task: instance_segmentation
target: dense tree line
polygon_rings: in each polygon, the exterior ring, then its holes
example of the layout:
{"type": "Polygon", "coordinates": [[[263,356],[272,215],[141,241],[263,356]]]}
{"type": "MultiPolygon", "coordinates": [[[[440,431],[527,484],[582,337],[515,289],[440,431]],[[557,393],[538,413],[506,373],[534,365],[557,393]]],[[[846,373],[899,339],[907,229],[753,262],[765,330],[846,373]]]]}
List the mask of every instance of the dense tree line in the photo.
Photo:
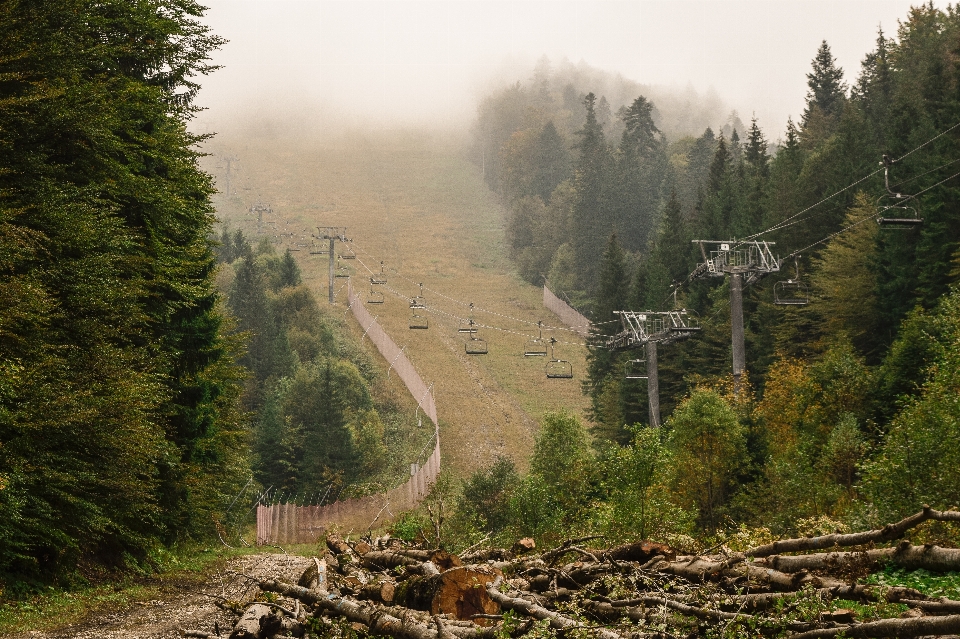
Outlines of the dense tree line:
{"type": "Polygon", "coordinates": [[[239,361],[250,373],[242,400],[252,416],[251,448],[255,478],[264,489],[270,489],[271,499],[316,503],[326,496],[326,501],[393,488],[400,483],[413,456],[422,446],[425,432],[411,426],[412,415],[402,413],[398,399],[385,387],[383,375],[368,356],[343,334],[335,319],[324,313],[310,289],[303,283],[298,265],[289,248],[280,256],[265,238],[254,248],[241,231],[222,230],[217,256],[224,267],[221,282],[238,331],[247,337],[248,348],[239,361]]]}
{"type": "MultiPolygon", "coordinates": [[[[554,137],[548,123],[516,130],[500,148],[500,181],[495,183],[509,206],[508,237],[520,275],[538,284],[543,276],[591,315],[597,328],[584,387],[591,397],[595,441],[613,441],[642,456],[659,446],[670,452],[663,492],[701,529],[714,529],[725,521],[764,522],[781,531],[808,517],[897,518],[926,501],[946,508],[960,500],[960,493],[940,464],[955,458],[949,443],[960,414],[948,399],[957,348],[955,328],[960,229],[957,170],[960,72],[953,43],[960,34],[960,12],[926,5],[912,9],[893,39],[881,32],[851,87],[824,41],[812,61],[805,110],[774,147],[756,119],[695,137],[668,138],[659,132],[657,111],[643,95],[620,111],[616,146],[604,126],[600,99],[586,87],[579,96],[583,117],[559,142],[550,142],[567,173],[525,169],[527,162],[554,137]],[[704,330],[694,339],[665,346],[659,351],[661,408],[668,418],[656,441],[639,444],[631,424],[647,423],[646,383],[625,378],[626,361],[638,353],[614,353],[602,346],[620,327],[613,310],[668,310],[676,306],[698,313],[704,330]],[[799,256],[744,291],[748,384],[736,396],[731,391],[729,287],[724,278],[688,279],[703,258],[691,239],[730,240],[765,231],[779,256],[799,256]],[[890,230],[873,221],[898,199],[888,197],[879,163],[882,157],[903,158],[889,169],[894,191],[920,195],[907,203],[924,219],[921,228],[890,230]],[[774,282],[797,275],[809,286],[810,305],[785,308],[774,303],[774,282]]],[[[886,215],[911,215],[910,211],[891,209],[886,215]]]]}
{"type": "Polygon", "coordinates": [[[213,532],[211,518],[246,479],[245,429],[238,401],[242,371],[233,363],[239,344],[225,335],[223,310],[212,281],[216,263],[209,236],[213,221],[211,178],[198,169],[198,137],[186,131],[199,76],[209,72],[208,55],[223,42],[201,23],[202,8],[190,0],[130,0],[38,2],[16,0],[0,4],[0,393],[0,581],[11,588],[39,579],[69,576],[77,565],[115,564],[141,559],[154,546],[213,532]]]}

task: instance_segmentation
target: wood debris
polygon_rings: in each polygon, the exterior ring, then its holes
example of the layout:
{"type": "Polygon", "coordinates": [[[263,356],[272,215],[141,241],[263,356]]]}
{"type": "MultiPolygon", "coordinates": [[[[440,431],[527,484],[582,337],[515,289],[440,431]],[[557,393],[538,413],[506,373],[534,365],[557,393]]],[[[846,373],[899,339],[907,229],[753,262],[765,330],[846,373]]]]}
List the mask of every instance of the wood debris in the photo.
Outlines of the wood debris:
{"type": "Polygon", "coordinates": [[[960,634],[960,601],[929,598],[915,589],[858,583],[886,563],[938,572],[960,569],[960,550],[912,544],[904,538],[909,530],[925,520],[960,521],[960,511],[924,511],[876,531],[785,540],[735,553],[723,547],[708,555],[679,555],[665,544],[643,541],[606,548],[595,547],[596,538],[573,540],[536,555],[533,540],[522,540],[509,549],[480,549],[459,557],[440,550],[411,547],[389,537],[352,542],[333,536],[296,584],[273,579],[258,580],[262,600],[250,604],[234,628],[230,639],[273,639],[277,637],[341,637],[346,626],[359,636],[386,636],[404,639],[459,639],[521,637],[538,629],[562,636],[586,636],[610,639],[697,637],[712,629],[719,636],[763,636],[808,639],[827,637],[934,637],[960,634]]]}

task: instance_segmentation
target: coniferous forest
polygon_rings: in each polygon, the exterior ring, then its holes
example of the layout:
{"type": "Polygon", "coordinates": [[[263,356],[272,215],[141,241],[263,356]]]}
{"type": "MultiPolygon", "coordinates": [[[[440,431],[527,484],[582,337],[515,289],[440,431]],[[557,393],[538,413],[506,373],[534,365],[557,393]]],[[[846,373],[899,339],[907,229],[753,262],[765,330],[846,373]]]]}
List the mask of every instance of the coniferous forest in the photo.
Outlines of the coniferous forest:
{"type": "MultiPolygon", "coordinates": [[[[447,466],[423,509],[398,515],[388,530],[394,538],[458,550],[534,536],[541,545],[597,534],[611,542],[655,538],[680,550],[748,547],[786,536],[880,527],[929,506],[945,510],[960,503],[960,66],[960,9],[913,8],[894,33],[880,32],[857,70],[840,69],[827,42],[812,52],[804,111],[786,123],[745,122],[735,113],[715,124],[664,94],[627,95],[631,85],[581,67],[538,65],[531,80],[490,94],[480,102],[467,153],[503,206],[506,249],[523,285],[547,285],[593,321],[587,370],[577,376],[589,401],[588,420],[566,411],[546,412],[536,425],[530,460],[502,457],[473,474],[447,466]],[[782,260],[779,270],[748,280],[743,292],[746,373],[733,381],[730,277],[705,277],[699,241],[766,241],[782,260]],[[610,347],[622,327],[615,311],[664,311],[684,309],[700,328],[691,338],[663,345],[658,354],[661,426],[651,425],[647,381],[634,374],[642,353],[610,347]],[[784,281],[803,303],[777,304],[784,281]],[[923,223],[879,224],[887,216],[923,223]]],[[[346,328],[342,313],[324,313],[291,252],[216,220],[213,179],[199,167],[206,136],[190,132],[199,85],[222,41],[202,21],[204,9],[192,0],[0,2],[0,596],[17,596],[151,563],[151,553],[251,524],[230,510],[240,496],[306,504],[379,492],[400,484],[433,430],[414,425],[418,408],[346,328]]],[[[960,541],[955,522],[930,520],[913,540],[956,546],[960,541]]]]}
{"type": "MultiPolygon", "coordinates": [[[[734,111],[723,126],[691,137],[661,131],[677,118],[640,94],[614,105],[568,67],[554,70],[542,61],[532,79],[487,96],[473,128],[475,160],[483,162],[485,179],[508,206],[507,243],[519,276],[534,284],[545,283],[593,320],[594,330],[583,388],[590,396],[593,451],[581,448],[571,472],[584,487],[576,492],[556,475],[563,466],[538,443],[530,476],[520,476],[508,460],[471,478],[465,494],[474,527],[531,533],[533,518],[520,507],[550,494],[565,516],[542,513],[543,522],[581,522],[579,530],[635,530],[689,535],[761,525],[776,533],[807,532],[814,521],[866,527],[892,521],[927,503],[945,508],[960,503],[956,387],[960,261],[959,165],[960,73],[955,58],[960,12],[926,5],[912,9],[895,34],[881,33],[855,73],[838,68],[827,41],[812,53],[805,108],[796,121],[744,124],[734,111]],[[735,393],[732,374],[729,278],[694,277],[704,257],[694,240],[736,241],[765,240],[782,260],[781,270],[756,279],[743,292],[747,373],[735,393]],[[609,349],[610,338],[623,329],[615,310],[667,311],[685,308],[702,328],[693,338],[661,346],[658,357],[662,428],[650,429],[646,380],[633,379],[642,351],[609,349]],[[796,281],[808,304],[776,305],[776,282],[796,281]],[[878,217],[922,217],[922,225],[879,226],[878,217]],[[498,498],[504,507],[488,520],[483,514],[498,498]],[[884,181],[883,158],[889,158],[889,191],[884,181]]],[[[572,446],[588,435],[560,428],[548,436],[572,446]]]]}
{"type": "Polygon", "coordinates": [[[148,548],[206,532],[225,495],[236,493],[248,473],[244,419],[238,401],[244,374],[235,359],[242,346],[227,330],[225,311],[213,286],[216,259],[209,238],[214,220],[211,179],[197,168],[199,137],[186,131],[200,77],[212,70],[208,57],[223,41],[199,23],[200,7],[190,0],[163,2],[4,2],[0,8],[0,198],[0,369],[0,579],[13,585],[72,571],[81,562],[119,565],[142,558],[148,548]]]}
{"type": "Polygon", "coordinates": [[[98,1],[74,0],[54,3],[9,2],[0,7],[0,410],[0,591],[13,595],[51,581],[65,584],[107,571],[148,565],[156,548],[212,538],[249,524],[250,504],[229,512],[239,497],[269,490],[273,500],[328,500],[392,488],[408,470],[409,450],[424,446],[403,402],[366,354],[346,338],[334,319],[324,319],[290,252],[279,256],[268,241],[253,247],[242,232],[216,228],[212,178],[200,169],[200,145],[209,137],[188,132],[200,79],[214,70],[209,56],[225,42],[200,22],[204,8],[193,0],[98,1]]]}

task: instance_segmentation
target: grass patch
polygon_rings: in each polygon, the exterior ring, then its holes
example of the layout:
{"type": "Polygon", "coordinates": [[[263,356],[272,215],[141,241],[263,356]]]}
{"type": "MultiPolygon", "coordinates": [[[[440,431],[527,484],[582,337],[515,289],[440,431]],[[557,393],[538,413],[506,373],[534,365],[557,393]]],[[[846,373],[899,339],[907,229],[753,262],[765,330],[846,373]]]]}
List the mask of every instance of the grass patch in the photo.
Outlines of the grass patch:
{"type": "Polygon", "coordinates": [[[32,630],[50,630],[81,622],[89,616],[119,612],[136,605],[148,605],[152,602],[178,594],[203,582],[207,575],[224,566],[230,558],[260,552],[253,548],[239,549],[217,548],[209,546],[193,546],[169,550],[157,550],[150,558],[157,568],[149,573],[132,574],[113,580],[83,585],[68,589],[50,586],[43,592],[19,600],[0,600],[0,636],[32,630]]]}
{"type": "Polygon", "coordinates": [[[896,586],[913,588],[930,597],[945,597],[952,600],[960,600],[960,572],[951,572],[943,574],[936,574],[922,569],[910,571],[890,565],[882,571],[871,575],[864,579],[863,583],[891,586],[896,586]]]}

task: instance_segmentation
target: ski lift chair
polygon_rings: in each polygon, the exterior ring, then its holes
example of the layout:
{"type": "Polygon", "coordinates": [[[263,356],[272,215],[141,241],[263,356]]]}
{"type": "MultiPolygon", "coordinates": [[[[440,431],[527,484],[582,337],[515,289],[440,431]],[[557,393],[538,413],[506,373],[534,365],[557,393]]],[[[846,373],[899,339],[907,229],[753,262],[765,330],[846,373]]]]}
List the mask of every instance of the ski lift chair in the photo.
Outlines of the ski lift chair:
{"type": "Polygon", "coordinates": [[[524,357],[539,356],[547,356],[547,345],[542,336],[542,321],[537,321],[538,331],[538,337],[532,338],[526,342],[524,349],[524,357]]]}
{"type": "Polygon", "coordinates": [[[476,334],[472,334],[465,342],[465,352],[469,355],[483,355],[488,354],[488,349],[487,342],[476,334]]]}
{"type": "Polygon", "coordinates": [[[809,302],[808,288],[804,283],[800,281],[798,261],[800,255],[795,255],[795,259],[796,279],[790,279],[775,283],[774,288],[774,303],[777,305],[805,305],[809,302]]]}
{"type": "Polygon", "coordinates": [[[425,299],[422,294],[423,290],[423,285],[424,284],[420,283],[420,294],[412,298],[410,302],[410,309],[426,309],[425,299]]]}
{"type": "Polygon", "coordinates": [[[378,274],[371,275],[370,280],[371,285],[387,285],[387,280],[384,273],[384,268],[382,260],[380,263],[381,267],[380,273],[378,274]]]}
{"type": "Polygon", "coordinates": [[[375,290],[371,288],[367,300],[367,304],[384,304],[384,296],[383,292],[375,290]]]}
{"type": "Polygon", "coordinates": [[[338,258],[338,266],[335,272],[334,276],[338,278],[345,278],[350,277],[350,273],[348,268],[344,265],[340,263],[338,258]]]}
{"type": "Polygon", "coordinates": [[[643,380],[648,379],[646,372],[646,359],[628,359],[624,365],[624,378],[630,380],[643,380]]]}
{"type": "Polygon", "coordinates": [[[906,206],[900,201],[909,199],[913,196],[906,196],[891,189],[889,183],[889,168],[896,162],[887,155],[883,154],[881,164],[884,168],[885,186],[888,194],[881,197],[878,201],[886,199],[893,202],[881,207],[877,221],[880,227],[886,229],[911,229],[923,225],[923,220],[913,207],[906,206]],[[889,216],[884,216],[889,210],[893,214],[889,216]]]}
{"type": "Polygon", "coordinates": [[[901,206],[886,206],[881,211],[881,215],[877,217],[877,221],[880,227],[884,229],[912,229],[923,225],[923,220],[913,207],[901,206]],[[882,215],[890,211],[896,217],[882,215]]]}
{"type": "Polygon", "coordinates": [[[355,260],[357,256],[354,250],[348,246],[344,252],[338,255],[340,258],[346,260],[355,260]]]}
{"type": "Polygon", "coordinates": [[[788,280],[775,283],[774,288],[774,303],[777,305],[806,305],[809,301],[808,288],[804,283],[789,278],[788,280]]]}
{"type": "Polygon", "coordinates": [[[555,338],[550,338],[550,357],[545,366],[545,373],[547,378],[552,379],[569,379],[573,378],[573,372],[572,365],[569,361],[557,358],[554,352],[554,346],[557,341],[555,338]]]}
{"type": "Polygon", "coordinates": [[[470,318],[465,320],[463,319],[460,320],[460,325],[458,328],[458,333],[465,334],[477,334],[476,322],[473,319],[473,303],[470,303],[470,318]]]}
{"type": "Polygon", "coordinates": [[[410,329],[424,330],[429,329],[429,323],[428,318],[424,315],[420,315],[415,309],[408,324],[410,329]]]}

